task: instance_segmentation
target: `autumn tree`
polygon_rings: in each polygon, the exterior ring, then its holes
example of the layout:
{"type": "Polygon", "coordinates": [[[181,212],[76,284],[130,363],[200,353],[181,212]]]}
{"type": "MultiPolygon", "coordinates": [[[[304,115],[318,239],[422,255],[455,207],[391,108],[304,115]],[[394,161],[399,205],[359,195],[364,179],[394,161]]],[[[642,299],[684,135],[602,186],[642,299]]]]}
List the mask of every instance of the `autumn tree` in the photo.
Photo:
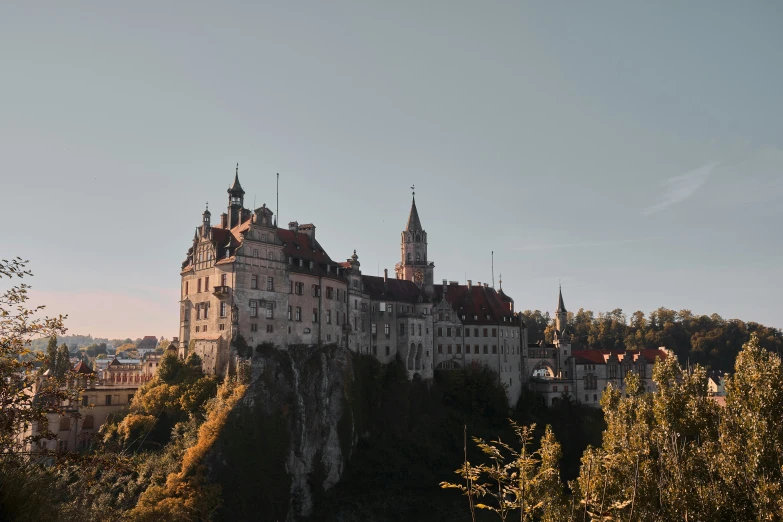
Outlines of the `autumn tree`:
{"type": "MultiPolygon", "coordinates": [[[[22,283],[7,288],[0,296],[0,406],[0,453],[14,453],[31,441],[31,437],[23,435],[36,423],[46,424],[47,409],[58,408],[65,396],[60,390],[61,383],[56,378],[39,380],[35,368],[36,364],[44,364],[46,357],[41,354],[31,354],[29,347],[30,342],[36,338],[65,334],[64,315],[53,318],[41,316],[43,306],[31,307],[27,306],[29,285],[22,283]]],[[[13,280],[33,276],[26,267],[27,261],[17,258],[0,261],[0,279],[13,280]]]]}

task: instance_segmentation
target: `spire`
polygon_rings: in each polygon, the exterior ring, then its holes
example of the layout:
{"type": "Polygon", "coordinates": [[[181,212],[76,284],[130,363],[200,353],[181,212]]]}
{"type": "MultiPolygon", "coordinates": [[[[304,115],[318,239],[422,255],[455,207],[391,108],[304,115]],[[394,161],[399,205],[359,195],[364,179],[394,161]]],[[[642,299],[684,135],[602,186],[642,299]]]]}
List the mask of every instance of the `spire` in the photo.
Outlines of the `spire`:
{"type": "Polygon", "coordinates": [[[210,211],[208,209],[208,201],[206,204],[206,208],[203,214],[204,216],[208,216],[211,215],[210,211]]]}
{"type": "Polygon", "coordinates": [[[418,214],[415,201],[415,194],[414,192],[409,218],[407,224],[406,231],[413,231],[417,230],[421,231],[422,228],[418,214]]]}
{"type": "Polygon", "coordinates": [[[235,179],[232,185],[229,189],[228,192],[233,194],[234,193],[238,193],[244,195],[245,191],[242,188],[240,183],[238,179],[238,162],[237,164],[235,174],[235,179]]]}
{"type": "Polygon", "coordinates": [[[567,311],[564,305],[564,303],[562,295],[562,289],[560,285],[559,286],[559,296],[558,307],[556,313],[567,313],[567,311]]]}

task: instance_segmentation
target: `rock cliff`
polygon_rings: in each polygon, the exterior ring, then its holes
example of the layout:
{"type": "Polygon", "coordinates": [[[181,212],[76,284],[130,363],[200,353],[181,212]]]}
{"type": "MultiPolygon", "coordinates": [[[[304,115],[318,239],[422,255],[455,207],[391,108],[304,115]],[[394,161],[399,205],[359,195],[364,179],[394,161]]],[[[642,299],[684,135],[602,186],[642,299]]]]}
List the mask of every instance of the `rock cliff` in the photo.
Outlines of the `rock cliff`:
{"type": "Polygon", "coordinates": [[[234,409],[205,462],[209,469],[210,479],[222,485],[223,505],[219,518],[227,520],[296,520],[311,514],[314,497],[335,485],[340,479],[356,439],[349,397],[353,379],[352,359],[348,350],[335,346],[321,347],[291,347],[286,350],[260,349],[253,355],[250,380],[246,394],[234,409]]]}

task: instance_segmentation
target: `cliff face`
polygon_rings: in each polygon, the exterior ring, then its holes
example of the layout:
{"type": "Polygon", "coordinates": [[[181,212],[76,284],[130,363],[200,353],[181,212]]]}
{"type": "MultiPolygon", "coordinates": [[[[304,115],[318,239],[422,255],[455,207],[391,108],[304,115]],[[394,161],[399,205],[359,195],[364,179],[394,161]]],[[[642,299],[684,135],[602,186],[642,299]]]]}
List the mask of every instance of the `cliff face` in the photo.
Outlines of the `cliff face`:
{"type": "Polygon", "coordinates": [[[223,506],[219,518],[227,520],[296,520],[311,514],[314,497],[335,485],[340,479],[356,439],[349,397],[354,374],[349,351],[336,346],[317,348],[291,347],[287,350],[268,349],[254,355],[249,386],[245,395],[233,411],[205,463],[210,471],[210,479],[222,485],[223,506]]]}

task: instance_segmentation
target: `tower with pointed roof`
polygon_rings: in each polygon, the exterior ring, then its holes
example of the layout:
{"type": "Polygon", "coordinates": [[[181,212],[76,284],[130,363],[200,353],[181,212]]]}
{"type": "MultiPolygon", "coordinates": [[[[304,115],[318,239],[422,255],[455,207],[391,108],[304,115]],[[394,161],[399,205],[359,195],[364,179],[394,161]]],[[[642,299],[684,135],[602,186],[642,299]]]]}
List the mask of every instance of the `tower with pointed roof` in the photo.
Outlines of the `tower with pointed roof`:
{"type": "Polygon", "coordinates": [[[396,268],[397,278],[412,281],[429,295],[433,292],[434,276],[434,264],[429,261],[427,255],[427,233],[423,228],[417,210],[414,191],[409,217],[406,228],[401,235],[401,260],[396,268]]]}
{"type": "Polygon", "coordinates": [[[245,192],[242,188],[238,178],[238,163],[237,163],[234,182],[228,190],[229,197],[228,214],[228,220],[229,228],[233,228],[241,223],[242,219],[243,205],[243,199],[245,192]]]}
{"type": "Polygon", "coordinates": [[[566,326],[567,322],[567,311],[564,304],[562,293],[562,289],[563,288],[559,287],[559,291],[558,306],[555,315],[555,328],[557,332],[562,333],[566,326]]]}

